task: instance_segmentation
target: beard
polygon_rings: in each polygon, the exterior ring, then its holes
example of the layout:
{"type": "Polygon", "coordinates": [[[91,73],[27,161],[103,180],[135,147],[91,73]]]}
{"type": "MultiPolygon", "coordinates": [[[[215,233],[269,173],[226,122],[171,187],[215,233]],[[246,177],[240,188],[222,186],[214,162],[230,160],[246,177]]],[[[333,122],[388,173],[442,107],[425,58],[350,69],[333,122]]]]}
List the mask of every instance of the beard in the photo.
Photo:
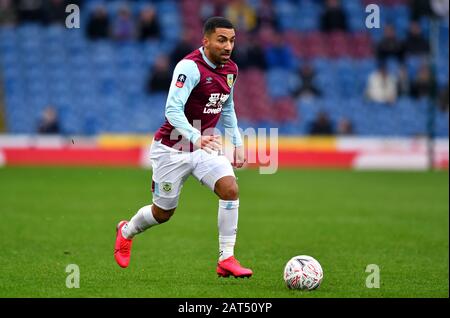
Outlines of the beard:
{"type": "Polygon", "coordinates": [[[212,56],[214,60],[213,62],[216,64],[225,64],[230,60],[231,54],[232,53],[228,53],[220,52],[216,54],[212,54],[212,56]]]}

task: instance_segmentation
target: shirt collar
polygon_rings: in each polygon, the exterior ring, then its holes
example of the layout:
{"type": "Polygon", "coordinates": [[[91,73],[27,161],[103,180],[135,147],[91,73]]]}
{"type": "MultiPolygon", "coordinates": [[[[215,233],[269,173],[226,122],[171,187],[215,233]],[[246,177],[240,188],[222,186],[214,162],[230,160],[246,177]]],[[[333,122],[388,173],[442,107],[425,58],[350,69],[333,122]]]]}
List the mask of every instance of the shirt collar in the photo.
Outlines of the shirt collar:
{"type": "Polygon", "coordinates": [[[217,66],[208,59],[204,52],[204,51],[203,47],[200,47],[199,49],[205,62],[211,67],[214,69],[218,68],[217,67],[217,66]]]}

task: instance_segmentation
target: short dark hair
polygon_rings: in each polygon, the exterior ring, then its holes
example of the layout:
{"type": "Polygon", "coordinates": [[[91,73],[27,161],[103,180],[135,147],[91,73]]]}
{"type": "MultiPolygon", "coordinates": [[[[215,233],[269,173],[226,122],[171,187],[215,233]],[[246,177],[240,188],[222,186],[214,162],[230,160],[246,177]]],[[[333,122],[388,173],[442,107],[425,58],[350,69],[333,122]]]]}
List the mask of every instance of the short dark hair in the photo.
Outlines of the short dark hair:
{"type": "Polygon", "coordinates": [[[203,29],[203,31],[204,35],[208,35],[215,32],[215,29],[218,28],[234,29],[234,27],[232,23],[227,19],[223,17],[215,16],[217,17],[212,17],[208,18],[204,24],[203,29]]]}

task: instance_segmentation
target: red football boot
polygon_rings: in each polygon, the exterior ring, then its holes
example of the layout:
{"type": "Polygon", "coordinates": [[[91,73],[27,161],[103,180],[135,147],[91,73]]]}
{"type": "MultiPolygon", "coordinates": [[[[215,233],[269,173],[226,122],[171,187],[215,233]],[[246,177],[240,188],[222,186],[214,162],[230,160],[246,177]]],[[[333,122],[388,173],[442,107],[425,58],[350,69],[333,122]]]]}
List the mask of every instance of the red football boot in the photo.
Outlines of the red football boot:
{"type": "Polygon", "coordinates": [[[235,256],[231,256],[226,259],[222,261],[218,262],[217,270],[217,274],[222,277],[228,277],[231,275],[235,277],[235,278],[240,277],[251,277],[253,273],[251,269],[246,268],[242,267],[238,261],[233,257],[235,256]]]}
{"type": "Polygon", "coordinates": [[[122,234],[122,230],[121,232],[123,226],[129,222],[126,221],[121,221],[117,226],[116,241],[115,245],[114,256],[116,261],[120,267],[124,268],[128,267],[130,261],[131,249],[132,245],[132,241],[133,240],[125,238],[122,234]]]}

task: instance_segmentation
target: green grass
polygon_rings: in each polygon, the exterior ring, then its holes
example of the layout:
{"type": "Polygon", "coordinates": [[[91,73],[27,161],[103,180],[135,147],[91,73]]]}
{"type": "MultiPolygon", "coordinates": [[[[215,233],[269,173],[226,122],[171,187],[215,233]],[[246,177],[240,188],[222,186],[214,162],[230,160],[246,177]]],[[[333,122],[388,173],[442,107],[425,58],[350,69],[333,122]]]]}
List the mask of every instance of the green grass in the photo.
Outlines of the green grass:
{"type": "Polygon", "coordinates": [[[235,252],[242,264],[255,270],[252,279],[219,279],[215,273],[217,250],[217,198],[191,177],[183,189],[178,210],[168,223],[155,227],[136,237],[130,267],[126,269],[118,268],[113,258],[115,227],[119,220],[130,217],[141,207],[151,201],[150,185],[151,170],[122,168],[4,168],[0,171],[0,231],[2,240],[0,250],[0,297],[289,297],[448,297],[449,275],[449,247],[448,172],[361,172],[325,170],[281,170],[273,175],[259,175],[256,170],[238,171],[241,199],[238,240],[235,252]],[[283,285],[282,272],[286,261],[298,254],[311,255],[320,261],[324,270],[324,282],[318,290],[311,292],[290,291],[283,285]],[[365,285],[367,264],[376,264],[380,266],[381,284],[380,289],[367,289],[365,285]],[[80,269],[80,289],[68,289],[65,285],[67,264],[77,264],[80,269]]]}

